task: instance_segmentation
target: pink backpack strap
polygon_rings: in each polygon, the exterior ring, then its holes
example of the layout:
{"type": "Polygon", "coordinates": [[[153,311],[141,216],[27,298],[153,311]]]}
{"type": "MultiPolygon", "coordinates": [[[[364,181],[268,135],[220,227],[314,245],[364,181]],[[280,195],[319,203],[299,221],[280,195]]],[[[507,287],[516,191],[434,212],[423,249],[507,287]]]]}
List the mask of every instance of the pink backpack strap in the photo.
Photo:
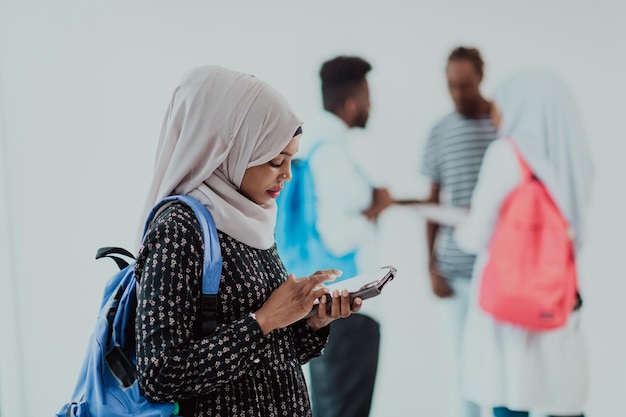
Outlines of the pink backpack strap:
{"type": "Polygon", "coordinates": [[[533,177],[533,173],[519,149],[515,143],[512,139],[508,138],[509,142],[513,148],[517,157],[520,167],[522,171],[522,176],[524,181],[528,180],[533,177]]]}

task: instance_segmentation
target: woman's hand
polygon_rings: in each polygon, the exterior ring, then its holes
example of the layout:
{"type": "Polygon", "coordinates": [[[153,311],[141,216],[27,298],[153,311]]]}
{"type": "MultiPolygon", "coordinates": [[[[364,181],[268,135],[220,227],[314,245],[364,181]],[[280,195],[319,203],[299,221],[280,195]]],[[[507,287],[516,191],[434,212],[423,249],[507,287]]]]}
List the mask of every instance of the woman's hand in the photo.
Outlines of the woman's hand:
{"type": "Polygon", "coordinates": [[[257,321],[264,335],[275,329],[285,327],[305,317],[311,310],[315,300],[329,293],[328,289],[321,285],[323,282],[330,281],[341,275],[341,271],[335,270],[318,271],[309,277],[303,278],[295,278],[293,274],[290,274],[285,282],[273,292],[260,309],[255,313],[257,321]]]}
{"type": "Polygon", "coordinates": [[[319,298],[319,306],[317,310],[317,315],[311,317],[307,319],[307,323],[312,329],[316,331],[325,326],[326,326],[336,319],[348,317],[351,313],[355,313],[359,311],[362,305],[362,301],[361,298],[355,298],[352,304],[352,308],[350,305],[350,296],[348,291],[344,289],[340,292],[336,289],[332,294],[331,309],[330,313],[327,313],[327,305],[328,301],[326,295],[319,298]]]}

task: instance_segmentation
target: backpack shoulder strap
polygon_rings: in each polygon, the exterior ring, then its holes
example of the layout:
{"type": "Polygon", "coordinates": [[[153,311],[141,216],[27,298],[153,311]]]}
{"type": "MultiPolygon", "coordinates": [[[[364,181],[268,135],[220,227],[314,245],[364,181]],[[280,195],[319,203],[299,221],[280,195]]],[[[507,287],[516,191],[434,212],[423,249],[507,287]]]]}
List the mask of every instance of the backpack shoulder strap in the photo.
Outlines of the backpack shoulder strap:
{"type": "Polygon", "coordinates": [[[522,171],[522,177],[524,181],[527,181],[533,177],[533,173],[519,149],[515,143],[512,139],[508,139],[515,152],[520,167],[522,171]]]}
{"type": "Polygon", "coordinates": [[[315,152],[325,145],[326,145],[330,143],[328,140],[324,139],[323,140],[319,140],[313,144],[313,145],[310,149],[307,154],[303,159],[310,160],[310,159],[315,152]]]}
{"type": "Polygon", "coordinates": [[[183,195],[175,195],[163,199],[153,208],[146,222],[144,230],[144,234],[153,218],[162,206],[168,203],[176,201],[183,203],[192,209],[201,227],[204,244],[202,294],[201,312],[202,316],[202,335],[207,335],[213,332],[217,324],[216,320],[218,293],[221,278],[222,264],[221,250],[216,227],[214,220],[208,209],[201,203],[197,200],[189,196],[183,195]]]}

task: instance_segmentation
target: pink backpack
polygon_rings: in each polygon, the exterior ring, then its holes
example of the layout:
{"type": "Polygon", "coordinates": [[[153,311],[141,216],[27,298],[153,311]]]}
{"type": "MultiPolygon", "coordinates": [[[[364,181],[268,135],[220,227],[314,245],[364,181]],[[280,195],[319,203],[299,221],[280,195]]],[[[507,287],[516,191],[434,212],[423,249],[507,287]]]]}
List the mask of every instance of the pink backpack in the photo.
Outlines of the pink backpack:
{"type": "Polygon", "coordinates": [[[522,170],[523,180],[507,197],[500,211],[498,222],[489,246],[489,259],[483,273],[479,296],[479,304],[482,309],[499,321],[538,331],[558,328],[565,325],[577,299],[577,274],[572,240],[567,222],[542,182],[535,177],[517,148],[511,140],[522,170]]]}

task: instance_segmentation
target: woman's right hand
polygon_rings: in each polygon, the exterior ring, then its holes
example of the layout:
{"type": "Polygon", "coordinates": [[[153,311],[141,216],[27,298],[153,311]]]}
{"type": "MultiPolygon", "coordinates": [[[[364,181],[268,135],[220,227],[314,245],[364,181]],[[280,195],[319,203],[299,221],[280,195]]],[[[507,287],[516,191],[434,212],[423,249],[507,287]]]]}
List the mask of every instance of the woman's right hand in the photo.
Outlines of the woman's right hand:
{"type": "Polygon", "coordinates": [[[311,311],[314,301],[329,292],[327,288],[321,285],[323,282],[330,281],[341,275],[341,271],[337,270],[325,270],[319,271],[308,277],[302,278],[297,278],[291,273],[285,282],[273,292],[260,309],[255,313],[256,319],[264,335],[276,329],[285,327],[303,318],[311,311]]]}

